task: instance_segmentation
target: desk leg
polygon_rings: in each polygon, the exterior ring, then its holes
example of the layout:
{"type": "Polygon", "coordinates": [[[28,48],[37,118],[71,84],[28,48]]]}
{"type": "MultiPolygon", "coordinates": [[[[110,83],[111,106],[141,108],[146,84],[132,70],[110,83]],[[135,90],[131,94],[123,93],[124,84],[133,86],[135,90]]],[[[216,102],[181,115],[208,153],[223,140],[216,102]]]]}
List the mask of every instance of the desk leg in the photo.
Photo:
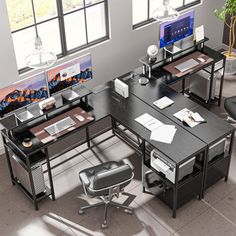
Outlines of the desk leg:
{"type": "Polygon", "coordinates": [[[207,172],[208,160],[208,148],[206,148],[204,152],[203,168],[203,177],[201,186],[201,190],[200,199],[204,198],[205,191],[206,185],[207,172]]]}
{"type": "Polygon", "coordinates": [[[173,188],[173,202],[172,217],[175,218],[176,218],[177,204],[177,196],[178,198],[177,191],[176,183],[173,188]]]}
{"type": "Polygon", "coordinates": [[[231,135],[231,137],[229,149],[229,157],[230,155],[227,169],[227,175],[225,177],[225,182],[227,182],[229,173],[230,163],[233,149],[234,139],[235,133],[234,131],[231,135]]]}
{"type": "Polygon", "coordinates": [[[86,130],[86,135],[87,145],[89,149],[91,147],[90,142],[89,132],[89,128],[87,125],[86,130]]]}
{"type": "Polygon", "coordinates": [[[46,158],[48,173],[50,186],[52,197],[53,202],[55,199],[54,185],[53,184],[52,176],[50,164],[49,157],[48,149],[47,148],[44,149],[45,151],[46,158]]]}
{"type": "Polygon", "coordinates": [[[215,66],[213,62],[211,69],[211,75],[210,82],[209,93],[208,102],[207,100],[208,105],[207,107],[209,111],[210,109],[210,104],[212,95],[212,91],[214,76],[215,66]]]}
{"type": "Polygon", "coordinates": [[[175,181],[175,183],[173,187],[173,201],[172,216],[174,218],[176,218],[177,205],[178,195],[178,187],[179,171],[179,165],[176,165],[175,181]]]}
{"type": "Polygon", "coordinates": [[[86,94],[85,99],[85,104],[87,108],[88,106],[88,96],[86,94]]]}
{"type": "Polygon", "coordinates": [[[140,147],[142,155],[142,179],[143,193],[146,193],[146,190],[144,184],[144,177],[145,173],[144,172],[145,158],[146,154],[145,156],[145,150],[146,152],[145,147],[145,142],[143,139],[142,142],[140,145],[140,147]]]}
{"type": "Polygon", "coordinates": [[[112,118],[114,117],[111,117],[112,127],[112,133],[115,134],[114,132],[114,128],[115,130],[117,128],[116,121],[112,118]]]}
{"type": "Polygon", "coordinates": [[[222,72],[220,85],[219,94],[218,106],[222,105],[221,104],[222,97],[223,85],[224,80],[225,68],[226,59],[224,59],[223,62],[223,67],[222,72]]]}
{"type": "Polygon", "coordinates": [[[184,96],[185,88],[185,79],[183,79],[182,82],[182,93],[184,96]]]}
{"type": "Polygon", "coordinates": [[[11,163],[8,149],[6,146],[6,139],[2,134],[2,138],[4,146],[5,153],[7,161],[10,174],[12,184],[15,185],[14,178],[14,176],[11,163]]]}

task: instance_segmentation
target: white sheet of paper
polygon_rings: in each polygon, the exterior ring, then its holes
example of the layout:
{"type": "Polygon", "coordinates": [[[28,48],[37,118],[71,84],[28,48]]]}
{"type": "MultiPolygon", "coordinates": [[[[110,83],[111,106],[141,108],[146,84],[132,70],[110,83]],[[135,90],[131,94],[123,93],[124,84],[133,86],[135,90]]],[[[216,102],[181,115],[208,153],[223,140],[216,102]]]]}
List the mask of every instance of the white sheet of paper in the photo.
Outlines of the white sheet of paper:
{"type": "Polygon", "coordinates": [[[144,114],[136,118],[135,121],[136,121],[141,124],[143,125],[148,122],[152,119],[153,119],[153,117],[147,113],[144,114]]]}
{"type": "Polygon", "coordinates": [[[162,98],[157,100],[158,101],[153,102],[154,105],[161,109],[163,109],[168,106],[172,105],[174,102],[174,101],[169,98],[165,96],[163,97],[162,98]]]}
{"type": "Polygon", "coordinates": [[[144,124],[145,127],[151,131],[152,131],[163,125],[164,124],[155,118],[154,118],[148,122],[144,124]]]}
{"type": "Polygon", "coordinates": [[[150,139],[153,140],[170,144],[173,140],[174,137],[177,130],[174,125],[167,125],[163,124],[163,125],[156,129],[151,132],[151,134],[150,139]]]}
{"type": "Polygon", "coordinates": [[[195,38],[196,42],[202,41],[204,38],[204,25],[202,25],[200,26],[195,28],[195,38]]]}
{"type": "Polygon", "coordinates": [[[164,124],[158,120],[150,115],[146,113],[142,115],[135,119],[135,121],[136,121],[142,125],[146,128],[151,131],[161,126],[162,125],[164,124]]]}

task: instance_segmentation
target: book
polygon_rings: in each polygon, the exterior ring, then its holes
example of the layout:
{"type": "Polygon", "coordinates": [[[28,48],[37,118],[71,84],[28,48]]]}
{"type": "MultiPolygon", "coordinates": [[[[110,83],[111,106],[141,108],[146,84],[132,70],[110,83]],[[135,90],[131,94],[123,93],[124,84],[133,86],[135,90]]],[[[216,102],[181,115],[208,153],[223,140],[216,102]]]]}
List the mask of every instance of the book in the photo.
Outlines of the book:
{"type": "Polygon", "coordinates": [[[164,108],[169,106],[173,104],[175,102],[166,96],[162,97],[162,98],[157,100],[154,102],[152,103],[160,109],[164,109],[164,108]]]}

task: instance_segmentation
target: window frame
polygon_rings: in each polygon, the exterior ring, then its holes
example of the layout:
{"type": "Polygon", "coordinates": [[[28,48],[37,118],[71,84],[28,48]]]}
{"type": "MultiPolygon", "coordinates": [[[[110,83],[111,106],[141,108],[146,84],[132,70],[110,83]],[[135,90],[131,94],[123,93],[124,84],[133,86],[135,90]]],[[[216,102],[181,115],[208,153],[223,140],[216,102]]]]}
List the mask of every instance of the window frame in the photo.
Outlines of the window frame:
{"type": "MultiPolygon", "coordinates": [[[[55,0],[56,2],[57,15],[49,18],[45,20],[30,24],[30,25],[11,31],[12,36],[15,33],[34,27],[34,28],[40,25],[48,22],[54,20],[58,20],[58,22],[60,37],[61,53],[57,55],[57,58],[60,59],[71,54],[78,52],[81,50],[85,49],[102,42],[109,39],[110,38],[109,25],[108,1],[109,0],[100,0],[94,3],[87,5],[85,3],[86,0],[83,0],[83,7],[65,12],[63,12],[63,5],[62,0],[55,0]],[[86,43],[82,45],[69,50],[67,50],[66,33],[65,29],[64,16],[80,11],[84,11],[85,27],[86,39],[86,43]],[[94,40],[90,42],[88,42],[88,29],[87,22],[86,9],[93,7],[100,4],[104,4],[105,22],[105,36],[102,37],[94,40]]],[[[32,69],[28,67],[24,67],[22,68],[18,69],[18,73],[21,74],[27,72],[32,69]]]]}
{"type": "MultiPolygon", "coordinates": [[[[133,30],[137,29],[153,22],[155,22],[155,20],[154,19],[150,17],[150,0],[147,0],[147,5],[148,3],[147,9],[147,13],[148,19],[143,21],[136,24],[132,24],[133,30]]],[[[183,5],[180,7],[175,9],[178,11],[182,11],[190,8],[194,6],[198,5],[202,3],[202,0],[195,0],[195,1],[188,4],[185,4],[185,0],[183,0],[183,5]]]]}

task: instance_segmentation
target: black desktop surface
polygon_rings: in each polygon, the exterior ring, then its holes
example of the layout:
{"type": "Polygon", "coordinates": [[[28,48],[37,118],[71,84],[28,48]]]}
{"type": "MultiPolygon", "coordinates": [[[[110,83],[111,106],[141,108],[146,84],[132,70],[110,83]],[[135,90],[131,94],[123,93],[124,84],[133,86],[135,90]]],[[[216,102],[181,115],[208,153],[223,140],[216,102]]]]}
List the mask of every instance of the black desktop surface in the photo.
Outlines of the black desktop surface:
{"type": "Polygon", "coordinates": [[[201,51],[205,54],[208,55],[212,58],[213,58],[215,62],[221,61],[221,60],[225,59],[225,55],[222,54],[222,53],[215,50],[207,46],[204,46],[203,50],[201,51]]]}
{"type": "Polygon", "coordinates": [[[148,105],[135,96],[131,94],[126,99],[117,94],[111,89],[106,89],[95,95],[91,95],[90,97],[94,110],[93,110],[95,117],[101,112],[106,113],[110,113],[115,119],[141,138],[144,139],[154,147],[158,149],[176,163],[181,163],[185,161],[189,158],[193,156],[201,150],[203,150],[206,146],[203,142],[169,119],[165,116],[148,105]],[[175,136],[171,144],[168,144],[151,140],[150,141],[150,136],[151,132],[133,119],[135,119],[145,113],[147,113],[152,116],[159,120],[165,124],[175,125],[177,129],[175,136]]]}
{"type": "Polygon", "coordinates": [[[190,99],[177,92],[161,82],[161,81],[155,78],[150,79],[149,83],[145,86],[140,85],[137,79],[135,78],[124,81],[129,85],[130,92],[143,101],[147,104],[151,106],[156,110],[166,116],[174,122],[209,145],[224,136],[233,131],[234,127],[214,114],[190,99]],[[172,115],[185,108],[189,108],[188,109],[194,112],[198,112],[207,122],[198,125],[192,128],[184,124],[172,115]],[[174,104],[161,110],[152,103],[164,96],[166,96],[174,101],[174,104]]]}
{"type": "MultiPolygon", "coordinates": [[[[167,116],[171,113],[174,112],[178,112],[182,107],[185,108],[192,109],[197,106],[199,106],[198,104],[190,99],[189,99],[168,86],[160,81],[160,80],[154,77],[151,78],[146,86],[142,86],[138,81],[139,76],[134,77],[136,78],[130,79],[124,79],[123,81],[127,84],[129,85],[130,94],[131,93],[161,113],[167,116]],[[161,110],[154,105],[153,102],[163,97],[166,96],[174,101],[174,104],[161,110]]],[[[167,117],[170,118],[172,117],[167,117]]]]}
{"type": "Polygon", "coordinates": [[[192,111],[194,112],[198,112],[207,122],[196,126],[192,128],[188,127],[186,128],[191,131],[190,132],[198,137],[203,141],[209,145],[213,144],[215,142],[228,134],[232,133],[235,129],[235,127],[234,127],[224,120],[220,118],[216,115],[214,113],[210,112],[205,108],[201,106],[197,106],[199,107],[195,107],[192,111]]]}
{"type": "Polygon", "coordinates": [[[176,73],[178,72],[174,73],[173,71],[179,71],[174,67],[176,67],[176,63],[182,63],[190,59],[195,59],[197,62],[197,55],[204,55],[199,51],[195,51],[185,55],[184,56],[173,61],[165,64],[164,66],[157,67],[152,70],[152,76],[156,77],[157,78],[162,82],[168,85],[170,85],[182,80],[194,74],[203,69],[210,67],[214,64],[214,58],[212,58],[206,54],[205,55],[206,59],[207,58],[205,62],[199,64],[185,72],[181,73],[182,72],[176,73]],[[168,68],[169,70],[166,69],[168,68]]]}

